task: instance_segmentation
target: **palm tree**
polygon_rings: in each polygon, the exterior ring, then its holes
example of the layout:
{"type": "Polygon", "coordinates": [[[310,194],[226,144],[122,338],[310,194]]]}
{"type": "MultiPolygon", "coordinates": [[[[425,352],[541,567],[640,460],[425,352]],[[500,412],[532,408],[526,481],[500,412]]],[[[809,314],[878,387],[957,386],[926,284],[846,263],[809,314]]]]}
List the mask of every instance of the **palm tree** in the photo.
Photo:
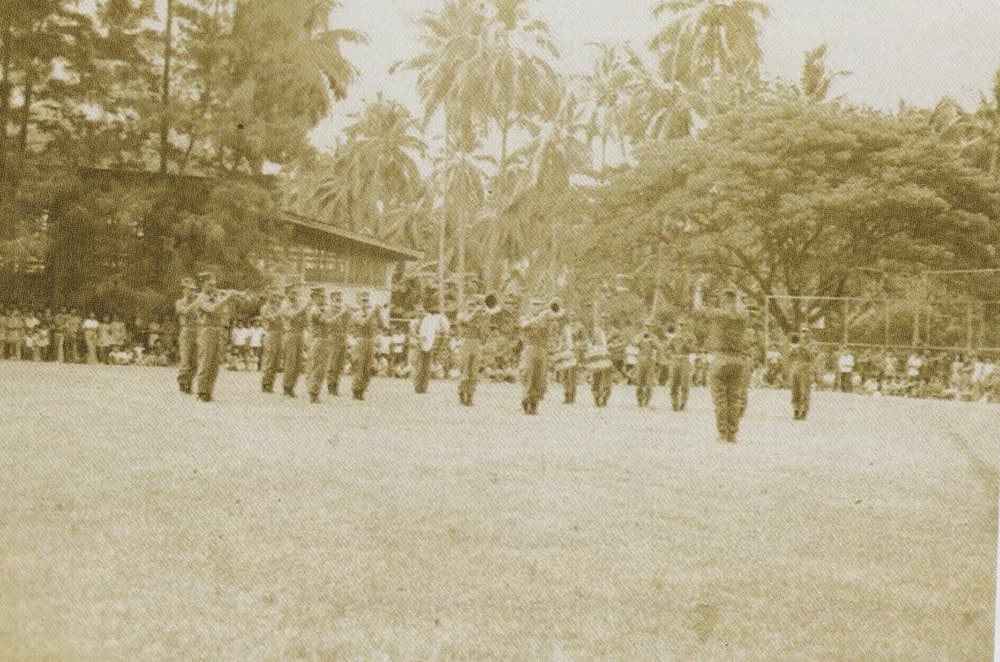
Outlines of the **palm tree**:
{"type": "Polygon", "coordinates": [[[493,12],[483,34],[483,50],[484,62],[490,83],[491,96],[487,113],[500,133],[500,149],[496,191],[508,191],[506,173],[509,162],[509,139],[511,130],[516,126],[528,126],[534,118],[553,110],[558,102],[558,77],[550,62],[558,57],[558,52],[546,23],[532,18],[528,11],[526,0],[492,0],[493,12]]]}
{"type": "Polygon", "coordinates": [[[588,139],[598,140],[600,145],[600,163],[599,171],[602,177],[606,176],[608,143],[612,138],[616,139],[624,157],[626,150],[625,137],[625,126],[628,122],[627,111],[633,75],[628,58],[629,53],[620,47],[602,43],[590,43],[599,50],[591,72],[582,78],[588,104],[588,139]]]}
{"type": "Polygon", "coordinates": [[[650,71],[634,52],[626,48],[628,72],[627,93],[627,106],[623,115],[622,133],[634,144],[647,140],[661,140],[687,136],[691,132],[695,116],[707,112],[702,95],[680,82],[664,80],[656,74],[650,71]]]}
{"type": "Polygon", "coordinates": [[[354,122],[344,129],[346,141],[338,147],[328,171],[315,184],[313,199],[322,216],[333,218],[334,222],[346,219],[349,228],[366,230],[376,236],[385,237],[384,218],[412,205],[424,195],[426,188],[416,160],[426,153],[426,146],[418,132],[417,122],[403,105],[393,100],[385,100],[380,95],[376,101],[367,105],[361,113],[352,115],[354,122]]]}
{"type": "Polygon", "coordinates": [[[826,65],[827,45],[822,44],[815,49],[806,52],[804,60],[800,83],[800,92],[805,98],[817,103],[827,100],[831,88],[836,79],[845,76],[850,75],[850,71],[843,70],[831,71],[826,65]]]}
{"type": "Polygon", "coordinates": [[[732,77],[753,80],[758,79],[762,53],[759,42],[760,28],[759,20],[770,17],[770,9],[765,2],[758,0],[664,0],[655,5],[652,13],[656,19],[669,12],[671,19],[652,41],[650,46],[659,53],[662,76],[667,80],[680,82],[691,86],[704,79],[716,77],[732,77]]]}

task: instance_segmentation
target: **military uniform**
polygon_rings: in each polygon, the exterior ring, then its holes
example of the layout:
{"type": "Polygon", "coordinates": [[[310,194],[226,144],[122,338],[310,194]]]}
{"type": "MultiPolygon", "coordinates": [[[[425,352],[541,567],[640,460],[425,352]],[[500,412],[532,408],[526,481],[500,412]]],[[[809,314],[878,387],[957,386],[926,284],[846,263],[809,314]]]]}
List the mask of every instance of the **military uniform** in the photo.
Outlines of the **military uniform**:
{"type": "Polygon", "coordinates": [[[294,390],[303,369],[304,337],[308,311],[310,303],[300,304],[294,299],[286,299],[281,306],[280,313],[283,324],[282,336],[283,370],[282,384],[284,394],[291,397],[295,396],[294,390]]]}
{"type": "Polygon", "coordinates": [[[649,405],[652,397],[653,388],[656,380],[657,359],[660,352],[660,346],[657,338],[647,330],[635,338],[633,343],[638,349],[635,378],[637,393],[637,402],[640,407],[645,407],[649,405]]]}
{"type": "Polygon", "coordinates": [[[313,304],[308,312],[307,317],[310,333],[310,345],[308,354],[307,379],[307,389],[311,402],[315,403],[319,402],[319,393],[327,377],[329,366],[330,350],[329,337],[329,324],[332,318],[331,311],[320,302],[323,289],[313,290],[314,298],[313,304]]]}
{"type": "Polygon", "coordinates": [[[273,292],[271,299],[261,307],[260,315],[265,332],[263,340],[262,377],[262,391],[266,393],[272,393],[277,374],[281,365],[281,353],[283,342],[283,322],[280,312],[280,305],[277,301],[278,295],[273,292]]]}
{"type": "Polygon", "coordinates": [[[548,355],[548,347],[551,322],[550,316],[545,311],[523,320],[521,326],[524,333],[524,345],[521,358],[522,382],[522,407],[527,414],[536,414],[538,405],[544,397],[547,385],[548,355]]]}
{"type": "Polygon", "coordinates": [[[82,319],[74,310],[66,317],[65,326],[65,340],[64,357],[67,362],[76,363],[80,362],[79,348],[79,336],[81,328],[82,319]]]}
{"type": "Polygon", "coordinates": [[[612,390],[614,366],[610,356],[606,334],[602,327],[595,327],[592,331],[587,356],[587,366],[590,373],[592,393],[596,407],[603,407],[607,405],[612,390]]]}
{"type": "Polygon", "coordinates": [[[695,350],[696,341],[692,333],[680,328],[677,332],[668,336],[665,345],[666,352],[669,356],[669,382],[672,407],[674,411],[683,411],[687,405],[692,378],[692,368],[690,356],[695,350]]]}
{"type": "Polygon", "coordinates": [[[188,279],[183,284],[186,291],[185,296],[175,302],[175,310],[179,326],[178,343],[179,355],[177,379],[180,391],[184,393],[191,393],[193,380],[197,369],[198,351],[198,323],[199,317],[197,289],[196,285],[188,279]]]}
{"type": "Polygon", "coordinates": [[[490,328],[490,318],[488,313],[482,310],[462,314],[458,317],[462,342],[459,360],[460,376],[458,390],[460,403],[467,406],[472,406],[474,396],[478,381],[482,358],[482,347],[488,336],[490,328]]]}
{"type": "MultiPolygon", "coordinates": [[[[376,309],[365,310],[364,307],[355,313],[351,321],[356,341],[353,363],[353,374],[352,390],[354,399],[363,400],[372,375],[374,370],[374,346],[375,338],[382,326],[380,312],[376,309]]],[[[367,296],[360,296],[361,301],[365,304],[367,303],[367,296]]]]}
{"type": "Polygon", "coordinates": [[[339,395],[339,380],[343,374],[348,355],[348,346],[347,339],[352,317],[350,310],[342,306],[339,311],[333,316],[328,325],[329,362],[327,378],[328,392],[332,395],[339,395]]]}
{"type": "MultiPolygon", "coordinates": [[[[224,327],[227,311],[228,296],[217,292],[210,294],[203,292],[198,298],[196,306],[198,312],[197,361],[197,372],[195,376],[195,386],[198,398],[203,401],[208,402],[212,400],[215,383],[217,379],[222,358],[226,334],[224,327]]],[[[208,280],[207,276],[200,279],[208,280]]]]}
{"type": "Polygon", "coordinates": [[[555,369],[564,391],[564,404],[571,404],[575,403],[578,380],[578,360],[574,341],[572,324],[565,324],[562,331],[562,341],[555,359],[555,369]]]}
{"type": "Polygon", "coordinates": [[[815,377],[814,366],[816,355],[815,347],[811,341],[803,337],[801,342],[793,342],[789,349],[787,358],[790,380],[793,413],[796,420],[802,420],[806,418],[810,405],[812,385],[815,377]]]}
{"type": "Polygon", "coordinates": [[[7,319],[6,334],[6,340],[8,351],[8,358],[12,358],[18,360],[22,359],[23,348],[25,335],[25,320],[16,309],[7,319]]]}
{"type": "Polygon", "coordinates": [[[749,367],[744,348],[745,332],[749,322],[749,313],[741,309],[728,310],[720,308],[709,312],[710,326],[708,347],[713,353],[709,379],[716,416],[718,432],[722,441],[735,442],[740,420],[746,408],[749,382],[749,367]]]}

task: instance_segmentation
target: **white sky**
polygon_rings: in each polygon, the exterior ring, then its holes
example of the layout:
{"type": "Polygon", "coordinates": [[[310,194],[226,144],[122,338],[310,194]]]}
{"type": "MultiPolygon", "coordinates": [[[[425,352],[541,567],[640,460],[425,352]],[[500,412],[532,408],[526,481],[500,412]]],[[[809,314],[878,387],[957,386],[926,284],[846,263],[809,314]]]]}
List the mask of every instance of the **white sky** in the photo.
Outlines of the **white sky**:
{"type": "MultiPolygon", "coordinates": [[[[833,91],[857,102],[888,110],[895,109],[900,99],[917,106],[930,106],[943,96],[952,96],[967,107],[974,106],[980,90],[990,89],[993,72],[1000,68],[1000,0],[769,0],[774,15],[764,23],[763,44],[767,74],[797,80],[804,52],[826,41],[829,47],[828,62],[832,68],[851,70],[853,75],[840,81],[833,91]]],[[[334,24],[367,32],[370,42],[367,46],[347,46],[346,53],[361,72],[361,79],[350,91],[350,98],[336,107],[331,117],[314,130],[314,142],[320,146],[332,145],[347,116],[381,91],[418,111],[420,104],[414,88],[415,75],[406,72],[391,76],[386,72],[393,63],[419,52],[418,30],[411,20],[425,10],[440,8],[443,0],[344,0],[344,7],[334,14],[334,24]]],[[[549,23],[562,53],[561,69],[569,74],[587,71],[593,51],[585,45],[592,41],[630,42],[643,48],[657,27],[650,13],[653,0],[528,0],[535,15],[549,23]]]]}

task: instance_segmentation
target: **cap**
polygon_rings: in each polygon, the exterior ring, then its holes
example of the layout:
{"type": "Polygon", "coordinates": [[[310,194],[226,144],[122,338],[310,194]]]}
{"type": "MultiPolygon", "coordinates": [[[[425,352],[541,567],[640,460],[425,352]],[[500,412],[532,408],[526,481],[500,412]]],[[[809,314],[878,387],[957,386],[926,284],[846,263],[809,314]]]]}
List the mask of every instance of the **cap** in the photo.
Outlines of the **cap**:
{"type": "Polygon", "coordinates": [[[801,332],[809,332],[811,329],[809,325],[807,324],[804,324],[800,325],[799,330],[801,332]]]}
{"type": "Polygon", "coordinates": [[[209,271],[204,271],[197,274],[197,280],[200,282],[204,282],[208,280],[214,280],[215,276],[213,272],[209,271]]]}
{"type": "Polygon", "coordinates": [[[330,290],[329,295],[330,299],[336,301],[342,301],[343,297],[342,291],[338,290],[330,290]]]}
{"type": "Polygon", "coordinates": [[[315,286],[310,289],[310,293],[313,295],[325,295],[325,289],[321,286],[315,286]]]}
{"type": "Polygon", "coordinates": [[[529,303],[533,306],[541,306],[545,304],[544,300],[540,299],[531,299],[529,303]]]}
{"type": "Polygon", "coordinates": [[[183,278],[181,281],[181,287],[185,289],[197,289],[197,285],[194,279],[190,278],[183,278]]]}
{"type": "Polygon", "coordinates": [[[731,285],[726,285],[721,291],[721,295],[728,295],[737,296],[738,292],[737,288],[731,285]]]}

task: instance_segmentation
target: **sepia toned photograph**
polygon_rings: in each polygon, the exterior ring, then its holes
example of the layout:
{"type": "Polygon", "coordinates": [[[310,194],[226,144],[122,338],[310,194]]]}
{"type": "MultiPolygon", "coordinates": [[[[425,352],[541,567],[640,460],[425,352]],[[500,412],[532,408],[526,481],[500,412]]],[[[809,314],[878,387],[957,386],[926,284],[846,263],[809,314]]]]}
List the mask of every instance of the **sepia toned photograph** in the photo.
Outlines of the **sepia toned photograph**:
{"type": "Polygon", "coordinates": [[[1000,6],[993,0],[0,0],[0,661],[385,661],[992,660],[995,656],[1000,420],[1000,6]]]}

